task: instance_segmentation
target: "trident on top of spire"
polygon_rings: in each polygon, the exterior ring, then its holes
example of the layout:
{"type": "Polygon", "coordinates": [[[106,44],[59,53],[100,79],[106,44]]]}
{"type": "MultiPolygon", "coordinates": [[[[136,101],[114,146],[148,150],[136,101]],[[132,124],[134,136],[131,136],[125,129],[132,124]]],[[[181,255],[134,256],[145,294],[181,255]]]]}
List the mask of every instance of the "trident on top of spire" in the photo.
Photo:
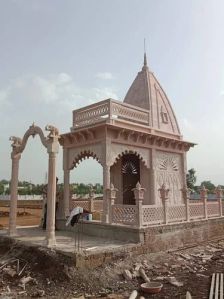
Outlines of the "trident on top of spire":
{"type": "Polygon", "coordinates": [[[144,40],[144,64],[142,70],[143,70],[148,68],[147,63],[146,49],[145,37],[144,40]]]}

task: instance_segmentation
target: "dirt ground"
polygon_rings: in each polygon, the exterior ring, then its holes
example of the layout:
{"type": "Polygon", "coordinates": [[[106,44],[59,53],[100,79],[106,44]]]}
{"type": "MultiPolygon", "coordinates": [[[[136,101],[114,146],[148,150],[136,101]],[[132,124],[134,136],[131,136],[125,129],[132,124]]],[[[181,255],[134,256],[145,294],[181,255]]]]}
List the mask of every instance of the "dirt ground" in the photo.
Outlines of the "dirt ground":
{"type": "MultiPolygon", "coordinates": [[[[17,211],[17,225],[22,226],[28,226],[39,225],[40,223],[41,218],[42,214],[42,209],[22,208],[18,208],[17,211]]],[[[9,209],[8,207],[0,207],[0,227],[8,227],[8,223],[9,221],[8,217],[9,209]]]]}
{"type": "Polygon", "coordinates": [[[170,252],[143,255],[136,257],[130,255],[113,263],[92,270],[75,268],[73,257],[66,256],[53,250],[41,247],[27,246],[13,241],[5,237],[0,237],[0,298],[70,298],[101,298],[119,299],[128,298],[132,290],[136,289],[145,299],[150,298],[164,299],[165,298],[186,298],[186,292],[189,291],[194,299],[199,299],[208,298],[211,276],[215,272],[223,273],[224,263],[224,240],[215,241],[198,246],[176,251],[170,252]],[[141,266],[151,281],[160,281],[163,285],[162,291],[158,294],[154,295],[143,294],[140,290],[140,285],[143,281],[138,271],[141,266]],[[132,275],[132,279],[127,281],[122,274],[124,269],[128,269],[132,275]],[[176,278],[178,286],[171,284],[176,278]]]}

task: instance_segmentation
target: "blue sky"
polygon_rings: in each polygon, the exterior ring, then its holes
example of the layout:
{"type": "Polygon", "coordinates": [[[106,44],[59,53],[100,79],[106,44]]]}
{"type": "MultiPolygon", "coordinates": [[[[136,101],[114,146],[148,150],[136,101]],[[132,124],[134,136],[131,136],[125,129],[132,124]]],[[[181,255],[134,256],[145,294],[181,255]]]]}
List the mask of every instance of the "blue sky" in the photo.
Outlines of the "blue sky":
{"type": "MultiPolygon", "coordinates": [[[[1,121],[0,134],[0,178],[10,178],[11,164],[9,135],[21,136],[33,121],[43,128],[48,122],[58,127],[62,133],[68,132],[72,122],[72,110],[109,97],[122,100],[143,63],[143,41],[146,37],[148,63],[166,92],[175,110],[184,139],[198,143],[198,145],[188,153],[188,168],[194,167],[197,171],[198,183],[202,180],[211,180],[217,184],[224,184],[224,130],[224,40],[223,36],[224,20],[224,0],[171,0],[167,1],[157,0],[91,0],[87,1],[65,0],[0,0],[0,117],[1,121]]],[[[47,157],[45,151],[41,146],[39,139],[35,138],[28,145],[22,157],[20,171],[20,179],[43,182],[47,168],[47,157]]],[[[99,182],[102,176],[101,169],[96,163],[90,162],[89,166],[94,167],[94,173],[86,175],[86,163],[81,164],[77,171],[72,172],[73,181],[99,182]]],[[[62,158],[60,153],[58,163],[58,175],[62,182],[62,158]]]]}

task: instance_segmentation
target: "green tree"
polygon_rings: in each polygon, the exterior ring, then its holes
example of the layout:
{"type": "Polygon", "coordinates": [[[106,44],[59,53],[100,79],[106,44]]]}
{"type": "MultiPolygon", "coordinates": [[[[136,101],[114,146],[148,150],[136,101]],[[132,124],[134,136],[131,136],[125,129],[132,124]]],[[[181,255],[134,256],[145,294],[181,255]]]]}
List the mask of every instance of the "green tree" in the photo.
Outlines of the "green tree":
{"type": "Polygon", "coordinates": [[[187,187],[192,190],[194,190],[195,186],[195,185],[197,178],[195,174],[196,172],[194,168],[190,168],[192,169],[189,169],[187,174],[186,177],[187,183],[187,187]]]}

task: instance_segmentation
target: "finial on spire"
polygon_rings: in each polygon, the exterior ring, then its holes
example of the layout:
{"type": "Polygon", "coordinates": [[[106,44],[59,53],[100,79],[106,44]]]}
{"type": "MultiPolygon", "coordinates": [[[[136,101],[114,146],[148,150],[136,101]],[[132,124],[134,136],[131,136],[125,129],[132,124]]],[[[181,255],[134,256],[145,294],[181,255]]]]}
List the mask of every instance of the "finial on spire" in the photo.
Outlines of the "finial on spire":
{"type": "Polygon", "coordinates": [[[146,49],[146,42],[144,37],[144,64],[143,68],[147,68],[147,62],[146,49]]]}

